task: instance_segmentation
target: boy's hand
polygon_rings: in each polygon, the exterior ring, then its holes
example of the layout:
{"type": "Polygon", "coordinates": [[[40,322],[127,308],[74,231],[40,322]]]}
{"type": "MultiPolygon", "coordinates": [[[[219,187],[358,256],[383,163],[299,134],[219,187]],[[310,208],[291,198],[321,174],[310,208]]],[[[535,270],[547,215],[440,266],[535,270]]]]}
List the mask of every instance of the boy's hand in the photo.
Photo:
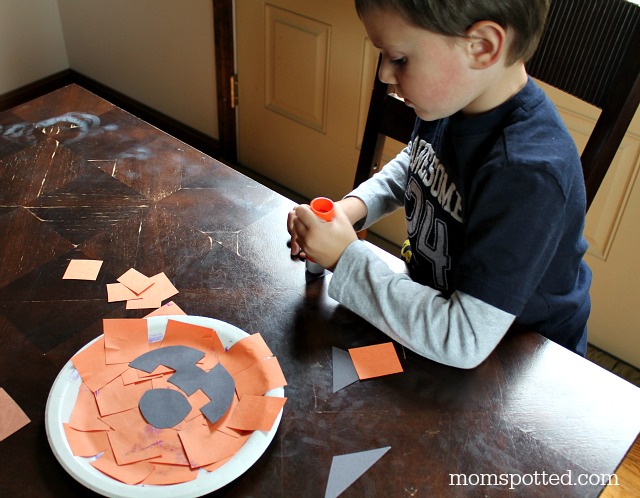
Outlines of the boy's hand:
{"type": "Polygon", "coordinates": [[[297,257],[303,260],[306,259],[306,255],[302,248],[298,242],[298,238],[293,222],[296,217],[295,207],[288,213],[287,222],[287,229],[291,237],[289,244],[292,259],[297,257]]]}
{"type": "Polygon", "coordinates": [[[311,210],[308,205],[300,205],[289,213],[287,225],[291,238],[291,255],[303,257],[309,256],[316,262],[328,269],[333,269],[347,246],[358,238],[350,220],[338,201],[335,205],[335,218],[330,222],[318,218],[311,210]]]}

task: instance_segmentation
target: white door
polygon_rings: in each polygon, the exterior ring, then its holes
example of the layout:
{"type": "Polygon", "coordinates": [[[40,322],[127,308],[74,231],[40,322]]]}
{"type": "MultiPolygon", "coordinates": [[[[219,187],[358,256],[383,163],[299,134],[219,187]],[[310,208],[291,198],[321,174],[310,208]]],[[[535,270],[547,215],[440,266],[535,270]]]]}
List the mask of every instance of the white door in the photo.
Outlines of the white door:
{"type": "MultiPolygon", "coordinates": [[[[262,0],[236,0],[236,47],[239,103],[238,108],[238,158],[240,163],[299,194],[310,199],[320,195],[338,199],[351,190],[379,51],[370,44],[351,0],[273,0],[268,3],[262,0]]],[[[391,240],[404,238],[405,230],[402,217],[394,217],[374,230],[391,240]]],[[[400,148],[400,144],[391,144],[387,156],[391,156],[400,148]]]]}

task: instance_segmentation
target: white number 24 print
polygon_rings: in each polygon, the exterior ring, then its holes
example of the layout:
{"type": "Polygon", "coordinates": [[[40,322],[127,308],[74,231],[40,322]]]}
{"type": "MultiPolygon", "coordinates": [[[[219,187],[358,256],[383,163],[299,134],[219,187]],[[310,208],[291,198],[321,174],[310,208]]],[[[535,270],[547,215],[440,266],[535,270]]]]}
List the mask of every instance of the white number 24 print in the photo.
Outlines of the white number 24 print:
{"type": "Polygon", "coordinates": [[[410,178],[405,194],[407,198],[407,206],[411,206],[411,212],[407,212],[407,223],[408,235],[412,240],[417,242],[417,247],[412,247],[412,250],[423,258],[431,262],[433,274],[433,281],[438,289],[447,289],[447,272],[451,266],[451,259],[448,252],[448,237],[446,224],[442,220],[434,218],[434,205],[424,196],[424,192],[416,178],[410,178]]]}

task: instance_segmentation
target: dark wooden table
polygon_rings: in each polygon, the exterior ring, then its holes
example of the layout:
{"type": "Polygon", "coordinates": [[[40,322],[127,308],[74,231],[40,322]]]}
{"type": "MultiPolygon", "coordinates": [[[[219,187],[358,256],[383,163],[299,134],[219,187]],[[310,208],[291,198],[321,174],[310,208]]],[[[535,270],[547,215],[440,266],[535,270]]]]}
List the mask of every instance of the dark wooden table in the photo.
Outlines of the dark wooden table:
{"type": "MultiPolygon", "coordinates": [[[[332,456],[386,446],[392,449],[344,493],[344,497],[477,496],[597,496],[603,487],[599,474],[612,474],[640,431],[640,390],[533,333],[510,333],[482,366],[468,372],[436,364],[396,346],[405,372],[354,384],[334,394],[332,390],[332,345],[342,349],[387,342],[387,337],[326,296],[329,276],[307,281],[303,264],[288,256],[285,218],[293,202],[76,86],[70,86],[0,114],[0,384],[26,412],[32,423],[0,443],[0,496],[59,497],[86,496],[92,494],[62,470],[48,444],[43,421],[47,396],[57,373],[77,350],[102,333],[103,317],[141,317],[149,311],[127,311],[122,303],[107,303],[105,286],[131,267],[149,275],[164,271],[180,292],[172,299],[188,314],[218,318],[251,332],[261,332],[280,362],[288,382],[284,415],[274,441],[253,468],[212,496],[324,497],[332,456]],[[97,282],[60,279],[71,258],[104,259],[97,282]],[[524,484],[451,486],[451,474],[466,474],[469,483],[477,483],[483,474],[517,474],[524,484]],[[584,485],[541,484],[552,475],[569,476],[574,484],[586,480],[584,485]]],[[[400,261],[387,255],[391,265],[400,261]]]]}

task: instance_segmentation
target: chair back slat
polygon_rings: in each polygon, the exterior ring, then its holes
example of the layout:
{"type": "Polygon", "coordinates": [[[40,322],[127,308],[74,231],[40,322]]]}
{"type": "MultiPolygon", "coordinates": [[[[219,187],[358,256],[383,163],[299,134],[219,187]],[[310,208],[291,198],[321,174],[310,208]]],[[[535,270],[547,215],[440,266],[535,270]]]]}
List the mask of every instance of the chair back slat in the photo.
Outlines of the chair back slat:
{"type": "MultiPolygon", "coordinates": [[[[546,29],[540,41],[539,48],[527,65],[527,70],[532,76],[581,99],[601,109],[603,108],[621,69],[631,53],[634,38],[640,37],[640,10],[639,6],[626,0],[552,0],[546,29]]],[[[636,51],[635,57],[640,57],[636,51]]]]}

